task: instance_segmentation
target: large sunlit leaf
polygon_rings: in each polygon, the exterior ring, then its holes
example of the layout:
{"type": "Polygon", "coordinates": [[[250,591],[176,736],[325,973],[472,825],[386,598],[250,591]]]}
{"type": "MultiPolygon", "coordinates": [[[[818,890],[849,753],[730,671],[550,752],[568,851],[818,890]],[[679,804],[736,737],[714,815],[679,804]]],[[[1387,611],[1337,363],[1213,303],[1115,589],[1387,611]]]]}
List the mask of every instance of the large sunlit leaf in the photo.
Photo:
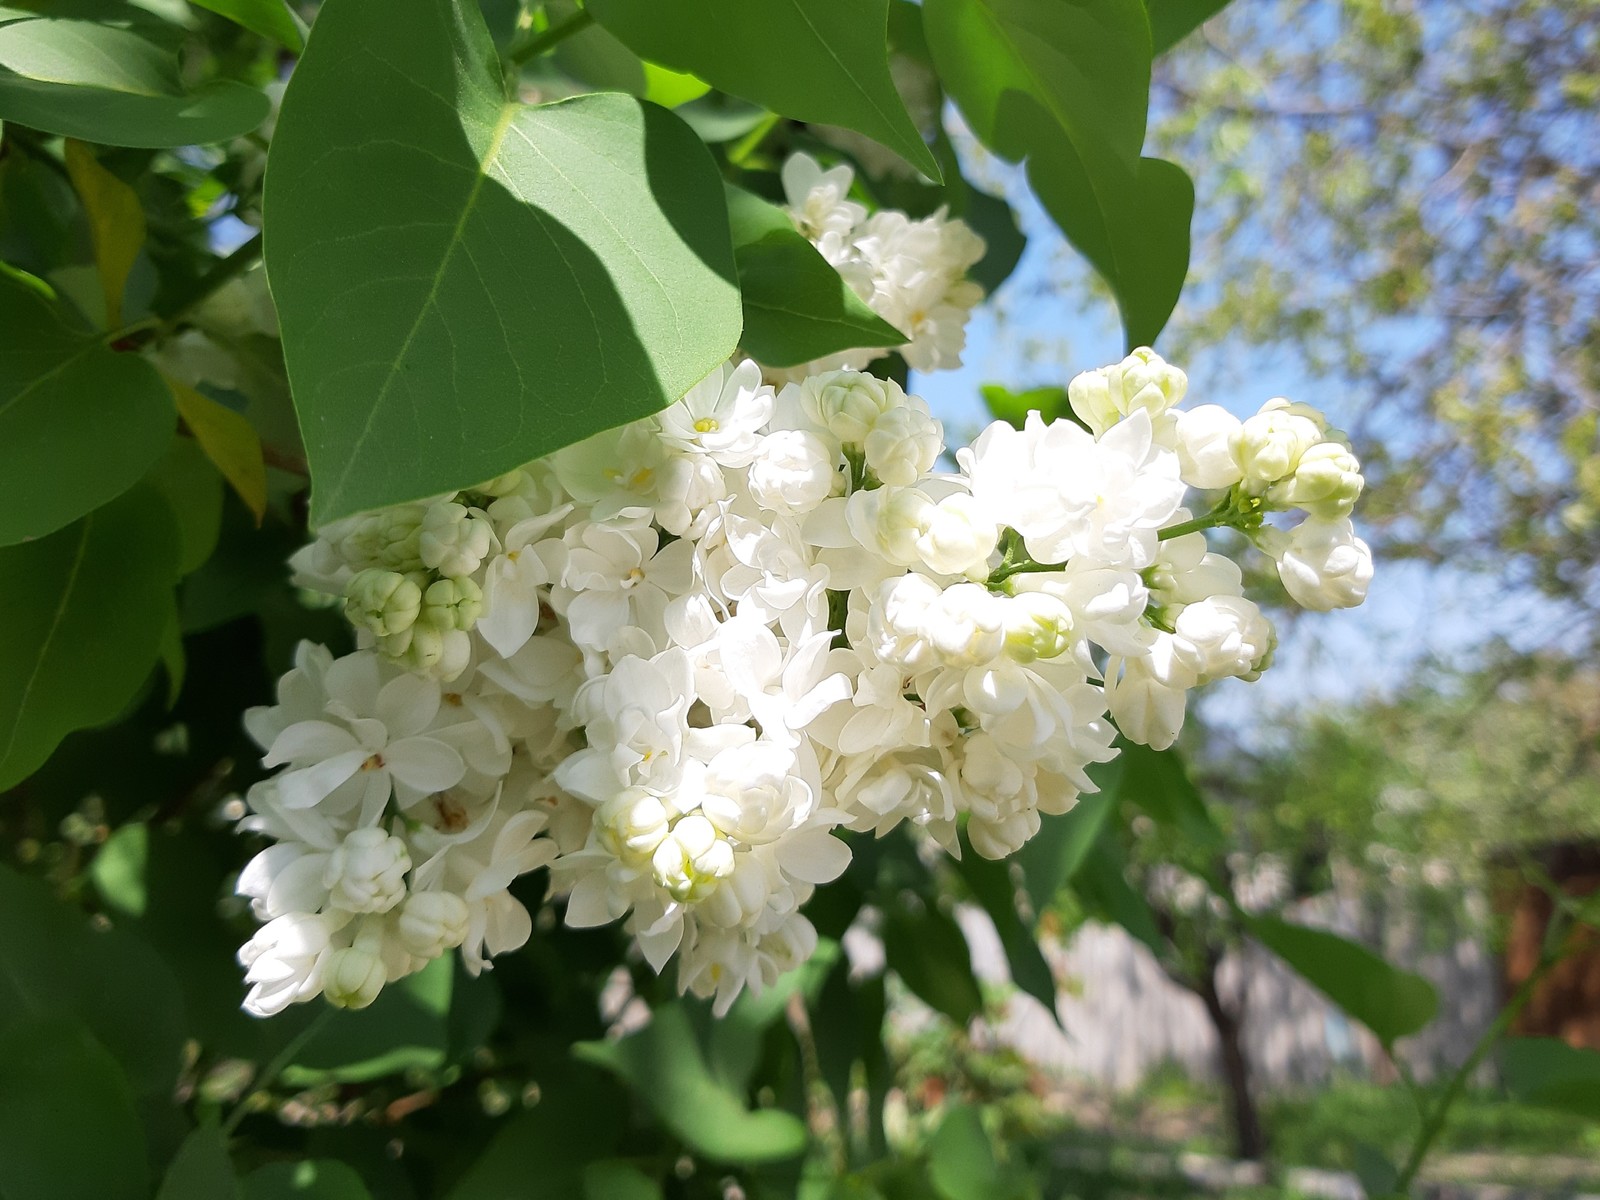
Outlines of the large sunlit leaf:
{"type": "Polygon", "coordinates": [[[175,424],[173,405],[155,369],[136,355],[114,352],[44,285],[33,278],[0,266],[0,483],[0,547],[55,531],[130,488],[166,450],[175,424]]]}
{"type": "Polygon", "coordinates": [[[1187,272],[1193,187],[1184,171],[1170,163],[1140,156],[1145,131],[1152,52],[1149,21],[1141,0],[927,0],[923,7],[928,42],[943,84],[979,138],[1003,158],[1025,164],[1036,195],[1069,240],[1110,284],[1121,310],[1129,345],[1152,343],[1170,315],[1187,272]]]}
{"type": "Polygon", "coordinates": [[[1368,1027],[1386,1045],[1420,1030],[1432,1020],[1438,1009],[1438,995],[1431,982],[1413,973],[1393,966],[1367,948],[1331,932],[1297,925],[1269,916],[1252,916],[1245,918],[1249,932],[1352,1017],[1368,1027]]]}
{"type": "Polygon", "coordinates": [[[109,145],[157,148],[213,143],[246,134],[264,122],[271,107],[264,93],[233,81],[217,80],[186,92],[179,82],[177,61],[172,55],[132,31],[89,21],[42,18],[0,23],[0,118],[47,132],[109,145]]]}
{"type": "Polygon", "coordinates": [[[620,94],[596,94],[536,108],[506,101],[494,49],[476,4],[431,0],[328,0],[285,96],[267,169],[265,254],[313,481],[312,518],[319,522],[368,508],[470,485],[603,429],[660,410],[726,359],[739,338],[739,298],[721,186],[709,154],[688,127],[664,110],[620,94]]]}
{"type": "Polygon", "coordinates": [[[727,187],[729,213],[744,310],[743,350],[766,366],[792,367],[847,349],[900,346],[907,340],[904,334],[875,314],[808,240],[798,232],[782,209],[738,187],[727,187]]]}
{"type": "Polygon", "coordinates": [[[167,502],[153,490],[141,486],[47,537],[0,549],[0,573],[13,584],[0,590],[0,626],[8,632],[0,641],[0,792],[38,769],[67,733],[113,719],[133,698],[155,664],[172,608],[180,554],[179,534],[167,502]]]}
{"type": "Polygon", "coordinates": [[[749,1110],[740,1098],[713,1077],[702,1056],[688,1018],[680,1004],[658,1007],[647,1027],[618,1041],[581,1043],[573,1051],[581,1060],[608,1069],[626,1082],[662,1123],[696,1151],[720,1163],[759,1163],[792,1158],[804,1152],[807,1142],[805,1124],[784,1110],[749,1110]]]}
{"type": "Polygon", "coordinates": [[[908,114],[891,77],[888,60],[888,0],[591,0],[588,7],[606,28],[643,58],[695,75],[723,91],[751,100],[796,120],[845,126],[880,141],[933,179],[939,176],[937,163],[908,114]]]}

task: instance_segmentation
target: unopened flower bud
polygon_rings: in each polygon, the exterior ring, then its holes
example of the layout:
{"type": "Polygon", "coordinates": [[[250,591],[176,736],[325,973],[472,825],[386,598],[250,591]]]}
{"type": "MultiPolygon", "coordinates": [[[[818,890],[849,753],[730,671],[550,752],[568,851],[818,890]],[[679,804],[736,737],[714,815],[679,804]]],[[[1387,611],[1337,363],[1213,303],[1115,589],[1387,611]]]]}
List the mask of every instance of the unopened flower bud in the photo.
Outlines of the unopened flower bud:
{"type": "Polygon", "coordinates": [[[652,869],[655,882],[680,902],[693,903],[710,894],[721,879],[733,872],[734,856],[731,844],[721,837],[708,819],[696,812],[677,820],[668,837],[658,846],[652,857],[652,869]]]}
{"type": "Polygon", "coordinates": [[[439,630],[471,630],[483,610],[483,591],[470,577],[444,578],[432,583],[422,597],[421,619],[439,630]]]}
{"type": "Polygon", "coordinates": [[[800,410],[818,425],[826,429],[843,444],[863,445],[876,420],[885,413],[906,403],[906,395],[897,383],[857,371],[845,370],[814,375],[793,386],[798,389],[800,410]]]}
{"type": "Polygon", "coordinates": [[[985,517],[981,508],[969,493],[955,493],[941,500],[923,515],[925,526],[914,542],[917,555],[928,568],[938,574],[984,576],[988,574],[988,559],[997,546],[998,531],[993,521],[985,517]]]}
{"type": "Polygon", "coordinates": [[[1251,495],[1261,495],[1271,485],[1293,473],[1302,454],[1322,440],[1322,427],[1299,407],[1281,398],[1269,402],[1254,416],[1245,421],[1230,438],[1230,451],[1240,470],[1244,490],[1251,495]]]}
{"type": "Polygon", "coordinates": [[[338,543],[340,553],[351,566],[359,568],[378,566],[403,573],[419,569],[422,565],[418,552],[418,535],[425,508],[418,503],[395,506],[363,517],[352,518],[348,526],[340,523],[345,530],[338,543]]]}
{"type": "Polygon", "coordinates": [[[763,437],[749,468],[748,481],[751,494],[762,507],[771,511],[797,514],[809,512],[831,495],[837,478],[836,452],[814,433],[801,430],[778,430],[763,437]]]}
{"type": "Polygon", "coordinates": [[[620,858],[648,859],[669,834],[669,817],[661,799],[641,787],[630,787],[598,808],[595,817],[595,828],[602,845],[620,858]]]}
{"type": "Polygon", "coordinates": [[[916,541],[927,531],[935,505],[920,489],[886,486],[852,494],[846,505],[847,523],[851,533],[864,548],[899,566],[913,566],[921,560],[916,541]]]}
{"type": "Polygon", "coordinates": [[[1190,486],[1206,490],[1226,488],[1240,481],[1241,472],[1231,450],[1231,439],[1241,429],[1242,421],[1217,405],[1204,405],[1177,413],[1176,421],[1176,446],[1182,480],[1190,486]]]}
{"type": "Polygon", "coordinates": [[[335,951],[329,955],[324,974],[324,994],[328,1002],[339,1008],[361,1009],[369,1006],[377,997],[386,981],[387,975],[381,956],[360,946],[335,951]]]}
{"type": "Polygon", "coordinates": [[[1272,624],[1252,601],[1238,596],[1219,595],[1185,606],[1175,621],[1175,648],[1202,682],[1228,677],[1258,678],[1276,645],[1276,635],[1272,624]]]}
{"type": "Polygon", "coordinates": [[[1125,417],[1139,410],[1147,411],[1153,422],[1181,401],[1187,390],[1187,377],[1183,371],[1167,363],[1150,348],[1138,348],[1118,364],[1081,373],[1069,383],[1068,396],[1073,410],[1097,436],[1125,417]]]}
{"type": "Polygon", "coordinates": [[[324,871],[324,885],[330,889],[332,904],[353,912],[385,912],[394,907],[405,895],[404,877],[411,869],[411,861],[405,842],[377,827],[363,827],[351,831],[331,854],[324,871]]]}
{"type": "Polygon", "coordinates": [[[468,633],[458,629],[442,629],[428,622],[419,621],[402,633],[378,640],[379,649],[386,656],[413,673],[447,681],[461,674],[471,660],[471,639],[468,633]]]}
{"type": "Polygon", "coordinates": [[[943,449],[943,426],[914,398],[907,398],[906,403],[886,411],[875,418],[863,442],[866,465],[878,479],[887,485],[910,486],[932,469],[943,449]]]}
{"type": "Polygon", "coordinates": [[[953,667],[977,666],[992,662],[1001,652],[1005,643],[1005,608],[1002,599],[978,584],[960,583],[945,589],[931,607],[926,620],[925,634],[945,665],[953,667]]]}
{"type": "Polygon", "coordinates": [[[1328,521],[1312,517],[1303,522],[1285,537],[1268,543],[1267,548],[1277,560],[1279,576],[1291,597],[1304,608],[1319,612],[1358,606],[1365,600],[1373,574],[1373,564],[1370,550],[1364,541],[1355,536],[1353,526],[1348,518],[1328,521]]]}
{"type": "Polygon", "coordinates": [[[401,941],[408,952],[416,957],[431,960],[462,944],[467,936],[470,914],[466,901],[453,892],[431,891],[410,894],[400,908],[396,928],[401,941]]]}
{"type": "Polygon", "coordinates": [[[378,637],[386,637],[406,631],[417,619],[422,603],[422,590],[415,580],[397,572],[375,567],[362,570],[351,578],[345,589],[345,614],[352,624],[369,630],[378,637]]]}
{"type": "Polygon", "coordinates": [[[473,574],[493,549],[495,541],[492,524],[483,513],[458,503],[441,501],[433,504],[428,508],[419,532],[418,547],[422,563],[446,576],[464,576],[473,574]]]}
{"type": "Polygon", "coordinates": [[[1023,663],[1058,657],[1068,651],[1072,644],[1073,617],[1070,608],[1060,599],[1043,592],[1024,592],[1003,600],[1005,624],[1005,653],[1014,660],[1023,663]]]}
{"type": "Polygon", "coordinates": [[[1364,483],[1358,460],[1348,448],[1337,442],[1325,441],[1312,446],[1301,455],[1292,475],[1271,487],[1268,492],[1268,499],[1279,506],[1300,508],[1317,518],[1332,520],[1350,515],[1363,489],[1364,483]]]}

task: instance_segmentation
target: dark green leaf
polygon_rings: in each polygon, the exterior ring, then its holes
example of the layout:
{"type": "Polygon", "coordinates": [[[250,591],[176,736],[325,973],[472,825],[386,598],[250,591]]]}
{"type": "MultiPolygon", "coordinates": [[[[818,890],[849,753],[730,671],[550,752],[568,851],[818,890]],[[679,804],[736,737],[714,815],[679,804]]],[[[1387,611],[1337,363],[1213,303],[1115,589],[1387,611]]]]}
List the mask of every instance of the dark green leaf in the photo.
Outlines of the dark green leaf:
{"type": "Polygon", "coordinates": [[[1228,5],[1229,0],[1146,0],[1150,20],[1153,52],[1157,55],[1163,54],[1228,5]]]}
{"type": "Polygon", "coordinates": [[[1100,792],[1083,794],[1069,812],[1059,816],[1042,816],[1040,832],[1027,842],[1013,859],[1022,869],[1025,891],[1034,914],[1041,914],[1053,903],[1059,891],[1070,882],[1100,836],[1120,794],[1122,767],[1120,758],[1093,768],[1090,773],[1101,788],[1100,792]]]}
{"type": "Polygon", "coordinates": [[[970,951],[961,930],[952,918],[933,907],[915,911],[898,909],[887,914],[881,931],[888,965],[919,998],[963,1027],[983,1010],[981,990],[972,969],[970,951]]]}
{"type": "Polygon", "coordinates": [[[0,24],[0,119],[56,134],[109,145],[158,148],[220,142],[252,131],[266,119],[270,109],[268,98],[259,91],[231,81],[215,81],[185,93],[179,85],[176,58],[132,31],[88,21],[44,18],[0,24]]]}
{"type": "Polygon", "coordinates": [[[1421,1029],[1432,1020],[1438,1009],[1438,997],[1433,985],[1419,975],[1392,966],[1367,948],[1330,932],[1293,924],[1268,916],[1246,916],[1246,926],[1253,935],[1354,1019],[1366,1025],[1386,1045],[1421,1029]]]}
{"type": "Polygon", "coordinates": [[[243,1200],[369,1200],[370,1194],[359,1176],[351,1167],[339,1162],[327,1160],[305,1160],[297,1162],[277,1162],[258,1168],[243,1180],[243,1200]]]}
{"type": "Polygon", "coordinates": [[[709,153],[686,126],[664,110],[618,94],[589,95],[537,108],[505,102],[495,53],[476,5],[433,0],[328,0],[287,90],[266,173],[266,257],[312,475],[314,521],[464,486],[669,404],[728,357],[739,337],[738,294],[721,188],[709,153]]]}
{"type": "Polygon", "coordinates": [[[619,1161],[609,1160],[590,1164],[583,1173],[583,1200],[660,1200],[663,1194],[660,1185],[635,1167],[619,1161]]]}
{"type": "Polygon", "coordinates": [[[9,1022],[0,1032],[0,1195],[29,1200],[139,1200],[146,1195],[148,1172],[141,1128],[129,1088],[112,1056],[90,1032],[72,1018],[38,1014],[9,1022]]]}
{"type": "MultiPolygon", "coordinates": [[[[693,76],[645,62],[604,28],[592,26],[560,43],[555,55],[556,64],[566,73],[588,85],[588,90],[611,90],[622,91],[670,108],[706,95],[709,85],[693,76]]],[[[559,19],[560,5],[546,5],[554,21],[559,19]]]]}
{"type": "Polygon", "coordinates": [[[1600,1054],[1593,1050],[1574,1048],[1556,1039],[1542,1038],[1516,1038],[1505,1041],[1499,1049],[1501,1073],[1507,1089],[1515,1098],[1527,1103],[1565,1111],[1600,1121],[1600,1054]]]}
{"type": "Polygon", "coordinates": [[[1148,19],[1140,0],[1093,0],[1069,5],[1052,0],[926,0],[924,14],[928,42],[944,85],[981,141],[1010,162],[1025,161],[1035,194],[1066,236],[1109,283],[1117,299],[1129,345],[1152,343],[1170,314],[1187,271],[1193,190],[1186,174],[1173,164],[1142,157],[1152,52],[1148,19]]]}
{"type": "Polygon", "coordinates": [[[808,1141],[804,1123],[788,1112],[773,1110],[749,1111],[739,1097],[715,1081],[700,1053],[687,1014],[679,1004],[657,1008],[646,1028],[618,1041],[580,1043],[573,1051],[581,1060],[608,1069],[626,1082],[662,1123],[698,1153],[722,1163],[758,1163],[790,1158],[803,1154],[808,1141]]]}
{"type": "Polygon", "coordinates": [[[169,503],[180,538],[179,573],[186,576],[200,567],[209,557],[218,542],[222,517],[222,479],[194,438],[174,437],[165,457],[150,475],[150,481],[169,503]]]}
{"type": "Polygon", "coordinates": [[[996,1158],[993,1146],[981,1123],[979,1109],[963,1105],[950,1109],[928,1142],[928,1179],[941,1200],[1001,1200],[1018,1194],[1017,1181],[1008,1177],[996,1158]]]}
{"type": "Polygon", "coordinates": [[[1120,795],[1139,807],[1155,821],[1179,834],[1192,845],[1200,848],[1220,846],[1223,841],[1222,833],[1211,817],[1202,797],[1189,777],[1181,756],[1175,749],[1157,751],[1140,744],[1124,742],[1120,758],[1122,765],[1120,795]]]}
{"type": "Polygon", "coordinates": [[[904,334],[876,315],[804,236],[797,232],[783,210],[742,189],[729,185],[726,192],[744,312],[743,350],[764,365],[790,368],[846,349],[900,346],[907,340],[904,334]]]}
{"type": "Polygon", "coordinates": [[[168,506],[153,490],[141,487],[120,497],[73,524],[36,541],[0,548],[0,574],[27,585],[0,589],[0,623],[8,632],[0,642],[0,792],[37,770],[67,733],[113,719],[130,702],[154,666],[172,607],[179,552],[178,535],[168,506]]]}
{"type": "Polygon", "coordinates": [[[1376,1200],[1396,1194],[1400,1173],[1382,1149],[1366,1141],[1356,1141],[1353,1151],[1355,1172],[1369,1200],[1376,1200]]]}
{"type": "Polygon", "coordinates": [[[985,255],[968,273],[968,277],[979,284],[991,296],[1014,271],[1026,247],[1027,239],[1020,229],[1016,213],[1005,200],[969,186],[958,211],[954,212],[985,240],[985,255]]]}
{"type": "Polygon", "coordinates": [[[1009,863],[983,859],[968,845],[956,868],[974,896],[989,915],[994,924],[1007,958],[1013,983],[1023,991],[1039,1000],[1052,1017],[1056,1016],[1056,983],[1052,972],[1034,936],[1031,926],[1023,921],[1017,909],[1017,890],[1012,881],[1009,863]]]}
{"type": "Polygon", "coordinates": [[[140,357],[112,351],[40,282],[0,265],[0,452],[0,546],[49,534],[129,489],[167,449],[175,424],[175,411],[157,372],[140,357]]]}
{"type": "Polygon", "coordinates": [[[197,5],[215,12],[260,35],[276,42],[293,52],[298,53],[304,48],[305,26],[283,0],[191,0],[197,5]]]}
{"type": "Polygon", "coordinates": [[[1145,896],[1128,883],[1124,851],[1106,828],[1087,856],[1081,863],[1072,878],[1072,889],[1096,917],[1119,925],[1159,957],[1164,953],[1164,940],[1154,914],[1145,896]]]}
{"type": "Polygon", "coordinates": [[[878,140],[932,178],[938,178],[938,166],[902,103],[890,74],[888,60],[888,0],[646,0],[591,0],[589,6],[601,23],[643,58],[698,76],[719,89],[750,100],[796,120],[845,126],[878,140]]]}
{"type": "Polygon", "coordinates": [[[167,968],[142,942],[119,930],[91,931],[78,913],[59,903],[41,882],[0,867],[0,1025],[27,1018],[73,1015],[83,1022],[120,1063],[137,1095],[168,1101],[180,1067],[184,1034],[183,1001],[167,968]]]}
{"type": "Polygon", "coordinates": [[[240,1190],[227,1150],[226,1139],[217,1126],[208,1124],[194,1129],[187,1137],[168,1167],[155,1200],[239,1200],[240,1190]]]}

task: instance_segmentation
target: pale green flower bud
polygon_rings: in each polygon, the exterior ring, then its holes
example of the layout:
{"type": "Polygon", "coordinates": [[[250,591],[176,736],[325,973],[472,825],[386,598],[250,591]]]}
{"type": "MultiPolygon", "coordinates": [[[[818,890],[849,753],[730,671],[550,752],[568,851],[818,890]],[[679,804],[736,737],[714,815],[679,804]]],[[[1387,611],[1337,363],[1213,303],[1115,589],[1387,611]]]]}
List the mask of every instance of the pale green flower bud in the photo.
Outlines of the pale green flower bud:
{"type": "Polygon", "coordinates": [[[659,798],[641,787],[630,787],[605,803],[596,811],[595,826],[600,842],[613,854],[626,859],[645,859],[652,855],[669,835],[669,814],[659,798]]]}
{"type": "Polygon", "coordinates": [[[1081,373],[1069,383],[1068,394],[1073,410],[1098,436],[1125,417],[1139,410],[1147,411],[1154,422],[1182,400],[1187,390],[1187,377],[1182,370],[1167,363],[1150,348],[1138,348],[1118,364],[1081,373]]]}
{"type": "Polygon", "coordinates": [[[1322,440],[1323,430],[1321,423],[1304,414],[1304,406],[1292,405],[1288,400],[1276,399],[1269,402],[1254,416],[1245,421],[1230,437],[1229,448],[1241,474],[1241,486],[1248,495],[1260,495],[1272,485],[1292,474],[1302,454],[1322,440]]]}
{"type": "Polygon", "coordinates": [[[801,410],[814,422],[824,428],[842,443],[848,445],[862,445],[877,420],[885,413],[906,404],[906,395],[897,383],[857,371],[843,370],[810,376],[796,386],[801,410]]]}
{"type": "Polygon", "coordinates": [[[429,622],[419,620],[403,633],[379,639],[379,648],[382,653],[409,671],[441,680],[452,679],[463,671],[470,660],[471,642],[469,635],[458,629],[438,627],[429,622]]]}
{"type": "Polygon", "coordinates": [[[1070,608],[1058,598],[1040,592],[1024,592],[1004,600],[1005,653],[1013,660],[1024,663],[1058,657],[1071,649],[1073,622],[1070,608]]]}
{"type": "Polygon", "coordinates": [[[397,572],[375,567],[359,571],[345,587],[345,614],[352,624],[367,629],[380,638],[391,636],[408,630],[417,619],[424,596],[418,582],[397,572]]]}
{"type": "Polygon", "coordinates": [[[470,913],[466,902],[456,893],[441,891],[411,893],[400,907],[396,927],[400,940],[408,952],[416,957],[430,960],[463,943],[469,931],[470,913]]]}
{"type": "Polygon", "coordinates": [[[732,845],[720,836],[707,818],[696,812],[680,819],[652,855],[652,873],[657,884],[679,902],[690,903],[703,899],[715,889],[719,881],[732,873],[735,864],[732,845]]]}
{"type": "Polygon", "coordinates": [[[376,998],[387,980],[386,972],[381,956],[360,946],[335,951],[329,955],[324,973],[324,996],[335,1007],[357,1009],[368,1007],[376,998]]]}
{"type": "Polygon", "coordinates": [[[419,504],[405,504],[396,506],[356,519],[353,528],[339,540],[338,549],[344,560],[357,569],[378,566],[404,573],[419,569],[422,565],[418,552],[418,536],[425,507],[419,504]]]}
{"type": "Polygon", "coordinates": [[[423,564],[446,576],[472,575],[494,548],[495,541],[492,524],[482,512],[454,502],[442,501],[430,505],[421,524],[418,540],[419,553],[423,564]]]}
{"type": "Polygon", "coordinates": [[[440,630],[471,630],[483,610],[483,592],[479,585],[467,577],[440,579],[430,585],[423,596],[421,619],[440,630]]]}
{"type": "Polygon", "coordinates": [[[1272,503],[1286,507],[1298,507],[1319,518],[1331,520],[1350,515],[1363,489],[1364,483],[1359,462],[1349,449],[1337,442],[1325,441],[1311,447],[1302,454],[1292,475],[1271,487],[1267,496],[1272,503]]]}
{"type": "Polygon", "coordinates": [[[498,498],[512,494],[527,482],[527,477],[523,469],[517,468],[475,486],[471,491],[498,498]]]}

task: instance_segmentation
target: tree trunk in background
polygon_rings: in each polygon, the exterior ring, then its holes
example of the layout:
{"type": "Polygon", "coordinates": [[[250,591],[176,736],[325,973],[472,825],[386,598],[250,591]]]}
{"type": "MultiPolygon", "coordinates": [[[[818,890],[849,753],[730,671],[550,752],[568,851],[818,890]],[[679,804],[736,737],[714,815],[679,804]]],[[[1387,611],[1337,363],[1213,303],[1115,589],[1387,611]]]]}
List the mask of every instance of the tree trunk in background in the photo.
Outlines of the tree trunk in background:
{"type": "Polygon", "coordinates": [[[1217,987],[1221,955],[1208,954],[1206,969],[1199,980],[1198,992],[1217,1033],[1222,1071],[1230,1096],[1236,1156],[1246,1160],[1260,1160],[1266,1155],[1267,1141],[1251,1086],[1249,1066],[1242,1043],[1241,1028],[1244,1014],[1242,998],[1236,1011],[1224,1002],[1217,987]]]}

